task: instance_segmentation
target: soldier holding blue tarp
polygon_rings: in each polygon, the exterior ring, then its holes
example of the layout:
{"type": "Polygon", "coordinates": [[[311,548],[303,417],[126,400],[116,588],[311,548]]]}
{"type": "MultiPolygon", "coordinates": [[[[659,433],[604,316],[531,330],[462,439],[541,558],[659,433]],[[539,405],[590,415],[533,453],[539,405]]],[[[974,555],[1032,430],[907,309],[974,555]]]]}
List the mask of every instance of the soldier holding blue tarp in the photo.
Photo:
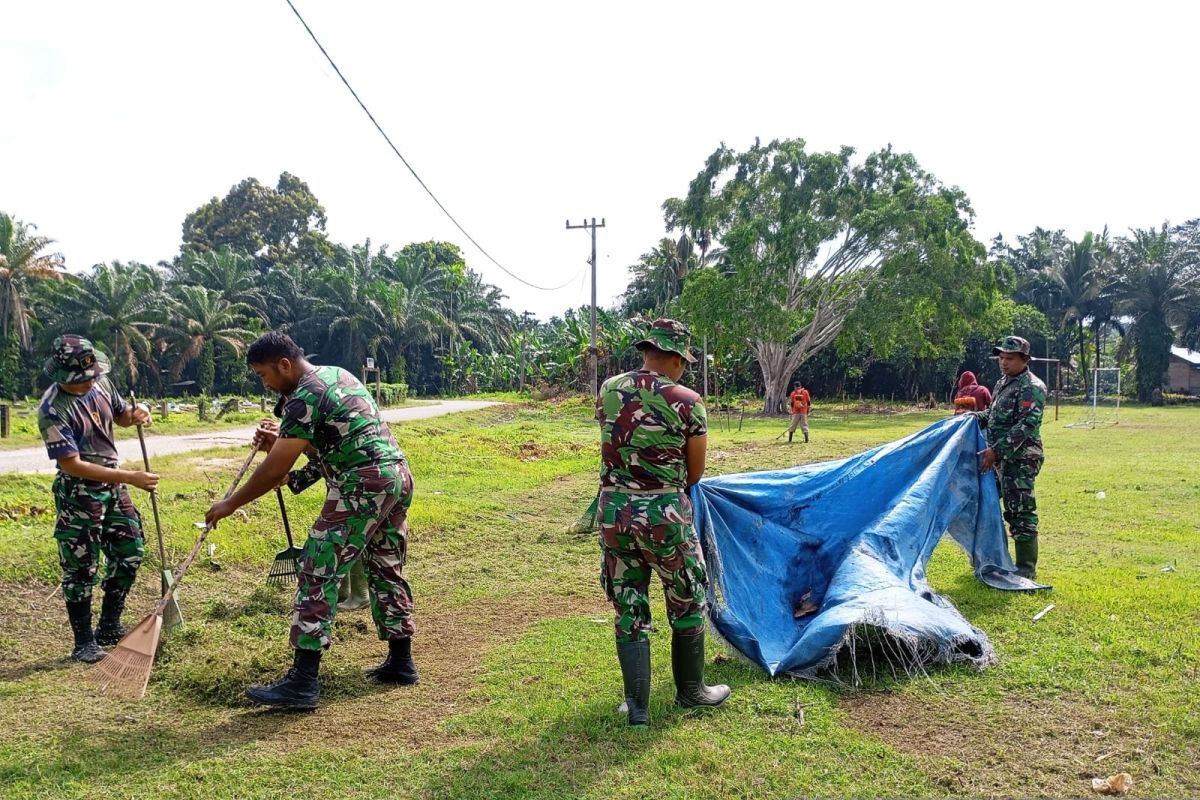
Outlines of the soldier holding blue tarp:
{"type": "Polygon", "coordinates": [[[1038,520],[1034,484],[1044,462],[1044,452],[1040,429],[1046,398],[1046,385],[1029,369],[1030,343],[1021,337],[1008,336],[991,351],[998,359],[1002,375],[992,393],[992,403],[987,411],[977,412],[976,417],[985,428],[988,447],[982,454],[981,470],[985,472],[995,467],[1004,509],[1004,517],[1014,542],[1017,573],[1032,580],[1035,576],[1038,557],[1038,520]]]}

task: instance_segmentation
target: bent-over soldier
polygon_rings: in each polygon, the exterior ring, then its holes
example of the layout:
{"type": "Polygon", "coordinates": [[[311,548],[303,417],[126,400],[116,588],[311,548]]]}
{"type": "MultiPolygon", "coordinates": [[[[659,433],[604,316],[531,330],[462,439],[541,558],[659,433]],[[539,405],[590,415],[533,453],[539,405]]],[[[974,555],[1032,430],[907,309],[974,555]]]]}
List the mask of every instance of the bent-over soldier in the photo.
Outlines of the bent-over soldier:
{"type": "Polygon", "coordinates": [[[1035,576],[1038,557],[1038,520],[1034,484],[1044,462],[1044,452],[1040,432],[1046,398],[1046,386],[1028,367],[1030,356],[1030,343],[1021,337],[1008,336],[991,351],[998,359],[1002,376],[993,389],[991,404],[987,411],[976,412],[976,417],[985,428],[988,447],[982,454],[981,470],[985,472],[995,467],[1004,509],[1004,517],[1014,542],[1016,566],[1019,574],[1032,580],[1035,576]]]}
{"type": "Polygon", "coordinates": [[[113,434],[113,422],[124,427],[151,422],[148,409],[127,404],[106,376],[111,364],[106,355],[95,349],[89,340],[73,334],[55,338],[44,372],[54,381],[41,398],[38,410],[39,430],[50,458],[57,462],[57,473],[52,485],[57,518],[54,532],[62,571],[62,587],[74,640],[72,659],[92,664],[106,656],[100,645],[115,645],[128,632],[120,621],[127,597],[145,552],[141,519],[124,484],[129,483],[149,492],[157,486],[158,477],[155,473],[118,469],[119,461],[113,434]],[[92,631],[92,593],[98,580],[100,552],[106,560],[101,611],[98,627],[92,631]]]}
{"type": "Polygon", "coordinates": [[[297,709],[314,709],[319,703],[318,671],[322,654],[329,647],[340,582],[358,559],[366,559],[372,614],[380,640],[388,641],[388,657],[367,674],[381,683],[416,684],[419,678],[410,651],[414,630],[411,589],[402,574],[407,552],[407,513],[413,494],[413,481],[404,456],[366,388],[350,373],[337,367],[312,365],[288,335],[271,331],[251,344],[246,360],[267,387],[286,397],[277,431],[261,427],[255,439],[269,454],[241,490],[210,508],[205,519],[210,526],[282,483],[299,456],[311,447],[326,483],[326,501],[303,549],[289,642],[294,651],[294,664],[282,679],[267,685],[247,688],[246,697],[260,704],[297,709]]]}
{"type": "Polygon", "coordinates": [[[672,638],[672,666],[677,690],[676,703],[684,707],[720,705],[731,692],[727,685],[704,685],[705,593],[707,578],[701,547],[692,527],[692,512],[686,489],[701,479],[704,472],[707,428],[706,411],[699,394],[677,383],[688,364],[696,361],[689,351],[689,331],[675,320],[658,319],[637,346],[643,356],[643,368],[607,379],[600,389],[597,404],[602,454],[598,516],[603,557],[601,583],[614,607],[616,647],[623,678],[626,709],[630,726],[649,725],[650,655],[648,632],[651,620],[648,591],[652,573],[657,574],[664,587],[672,638]]]}

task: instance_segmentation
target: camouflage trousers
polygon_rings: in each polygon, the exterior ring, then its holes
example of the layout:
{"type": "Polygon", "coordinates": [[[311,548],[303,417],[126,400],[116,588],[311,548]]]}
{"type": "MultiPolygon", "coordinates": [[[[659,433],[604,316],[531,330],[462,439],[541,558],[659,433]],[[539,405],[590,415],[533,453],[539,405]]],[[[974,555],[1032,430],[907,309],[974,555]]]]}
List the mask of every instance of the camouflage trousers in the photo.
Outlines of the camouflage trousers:
{"type": "Polygon", "coordinates": [[[381,640],[410,638],[414,633],[412,592],[402,574],[407,552],[407,513],[413,494],[413,481],[407,466],[403,463],[358,469],[339,484],[329,484],[321,514],[312,527],[299,564],[299,581],[289,639],[293,649],[326,650],[331,644],[331,626],[337,608],[339,583],[358,559],[365,559],[372,616],[381,640]]]}
{"type": "Polygon", "coordinates": [[[54,533],[58,548],[64,597],[67,602],[89,601],[98,580],[99,556],[103,552],[106,564],[102,587],[105,592],[127,593],[133,584],[144,554],[144,540],[140,516],[124,484],[105,484],[70,476],[59,472],[52,485],[57,517],[54,533]]]}
{"type": "Polygon", "coordinates": [[[601,583],[615,611],[615,636],[620,643],[647,639],[651,619],[649,588],[652,573],[656,573],[663,584],[669,621],[672,628],[682,632],[703,631],[707,573],[699,542],[693,531],[690,501],[684,491],[653,495],[629,493],[614,489],[602,489],[597,510],[602,554],[601,583]]]}
{"type": "Polygon", "coordinates": [[[1004,518],[1008,526],[1010,534],[1015,541],[1032,541],[1038,537],[1038,518],[1034,487],[1035,480],[1040,471],[1044,459],[1040,457],[1001,461],[996,468],[996,473],[1004,510],[1004,518]]]}

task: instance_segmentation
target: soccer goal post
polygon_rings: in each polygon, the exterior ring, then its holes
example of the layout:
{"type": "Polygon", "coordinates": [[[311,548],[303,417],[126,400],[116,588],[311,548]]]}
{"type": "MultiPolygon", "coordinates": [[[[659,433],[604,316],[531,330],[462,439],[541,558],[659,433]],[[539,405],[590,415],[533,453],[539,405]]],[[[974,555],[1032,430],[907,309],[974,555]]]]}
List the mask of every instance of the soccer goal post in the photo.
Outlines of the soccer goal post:
{"type": "Polygon", "coordinates": [[[1092,384],[1086,414],[1082,420],[1067,426],[1071,428],[1080,427],[1094,428],[1098,425],[1112,425],[1119,424],[1119,418],[1121,395],[1121,367],[1092,368],[1092,384]]]}

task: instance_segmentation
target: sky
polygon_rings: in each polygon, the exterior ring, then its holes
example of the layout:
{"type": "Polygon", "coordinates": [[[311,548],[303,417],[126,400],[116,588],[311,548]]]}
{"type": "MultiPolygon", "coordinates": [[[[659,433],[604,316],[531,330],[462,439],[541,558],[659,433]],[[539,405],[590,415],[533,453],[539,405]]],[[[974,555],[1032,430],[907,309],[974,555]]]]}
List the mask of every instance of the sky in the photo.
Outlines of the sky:
{"type": "Polygon", "coordinates": [[[1196,158],[1200,5],[1162,2],[674,2],[413,2],[293,0],[333,58],[412,166],[473,237],[504,266],[531,283],[565,288],[540,292],[507,276],[464,239],[396,158],[341,84],[284,0],[201,0],[94,2],[0,0],[0,68],[6,94],[0,121],[0,210],[39,227],[74,272],[110,260],[156,262],[177,254],[184,215],[251,175],[272,186],[283,170],[304,179],[326,209],[330,238],[346,244],[447,240],[462,244],[468,265],[505,292],[509,306],[545,318],[589,301],[588,232],[564,228],[594,216],[607,222],[598,233],[598,298],[611,305],[628,283],[627,267],[665,235],[661,203],[686,193],[688,183],[721,142],[742,150],[756,139],[804,138],[815,151],[853,145],[860,155],[889,145],[913,153],[939,180],[965,189],[977,214],[974,235],[983,240],[1060,227],[1073,237],[1108,226],[1114,232],[1200,217],[1200,158],[1196,158]]]}

